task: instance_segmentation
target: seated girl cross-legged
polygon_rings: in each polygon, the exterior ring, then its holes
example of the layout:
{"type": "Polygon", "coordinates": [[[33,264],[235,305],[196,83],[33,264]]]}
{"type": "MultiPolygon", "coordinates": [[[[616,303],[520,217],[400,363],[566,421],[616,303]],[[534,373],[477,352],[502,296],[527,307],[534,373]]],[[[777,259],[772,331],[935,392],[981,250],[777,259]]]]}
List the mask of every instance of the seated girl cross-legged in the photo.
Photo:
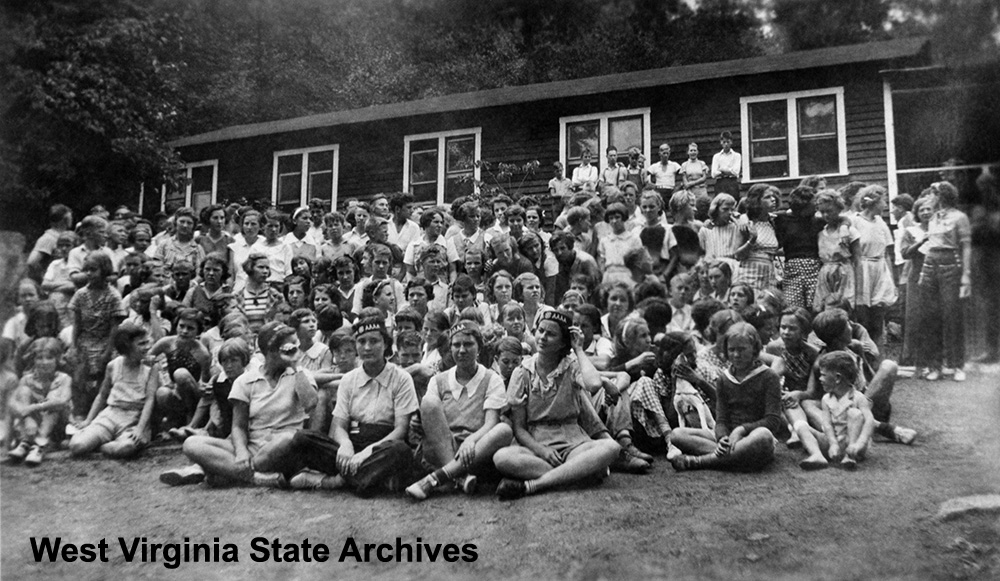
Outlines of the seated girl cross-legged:
{"type": "Polygon", "coordinates": [[[386,488],[399,493],[414,471],[412,451],[405,441],[411,417],[418,407],[413,380],[401,367],[387,360],[392,352],[391,340],[382,318],[361,316],[354,326],[358,354],[361,366],[345,374],[339,387],[329,435],[313,430],[299,430],[295,435],[289,455],[295,465],[290,483],[294,489],[335,489],[351,487],[360,495],[369,495],[386,488]]]}
{"type": "Polygon", "coordinates": [[[501,376],[478,363],[478,354],[483,345],[483,337],[478,324],[462,320],[451,329],[451,351],[457,366],[434,377],[420,405],[421,425],[424,433],[418,453],[423,465],[434,471],[407,488],[406,493],[418,500],[423,500],[437,487],[454,482],[468,495],[475,490],[476,473],[492,467],[493,453],[511,443],[512,435],[511,427],[500,421],[500,411],[506,403],[505,390],[501,376]]]}
{"type": "Polygon", "coordinates": [[[596,441],[580,426],[585,398],[581,397],[581,390],[596,390],[602,386],[601,376],[583,351],[583,334],[577,327],[571,327],[571,318],[563,312],[552,310],[542,314],[535,335],[538,352],[513,371],[508,390],[508,396],[516,444],[499,450],[493,457],[497,468],[506,477],[496,490],[501,500],[509,500],[580,481],[588,477],[605,474],[620,452],[620,446],[604,431],[596,441]]]}
{"type": "Polygon", "coordinates": [[[723,372],[717,383],[717,415],[714,433],[706,429],[680,428],[673,430],[670,442],[684,453],[673,459],[672,464],[676,470],[701,469],[720,469],[746,471],[760,471],[773,460],[775,441],[774,434],[781,426],[781,402],[780,381],[776,373],[760,362],[761,341],[755,329],[747,323],[735,323],[728,330],[722,343],[731,367],[723,372]]]}

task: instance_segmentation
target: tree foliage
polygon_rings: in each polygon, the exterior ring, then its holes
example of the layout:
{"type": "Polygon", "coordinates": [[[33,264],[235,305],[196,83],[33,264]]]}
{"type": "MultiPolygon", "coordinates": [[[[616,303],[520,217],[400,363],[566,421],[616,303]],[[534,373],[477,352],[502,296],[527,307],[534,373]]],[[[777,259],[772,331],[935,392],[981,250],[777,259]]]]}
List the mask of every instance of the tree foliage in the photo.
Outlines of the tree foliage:
{"type": "Polygon", "coordinates": [[[68,201],[79,211],[96,202],[110,203],[134,197],[140,181],[179,183],[178,158],[165,144],[174,137],[229,126],[469,91],[728,59],[913,34],[935,34],[948,52],[966,56],[995,48],[1000,37],[1000,8],[989,0],[547,0],[69,0],[1,0],[0,53],[3,62],[0,158],[0,228],[25,228],[11,216],[38,215],[53,200],[68,201]]]}

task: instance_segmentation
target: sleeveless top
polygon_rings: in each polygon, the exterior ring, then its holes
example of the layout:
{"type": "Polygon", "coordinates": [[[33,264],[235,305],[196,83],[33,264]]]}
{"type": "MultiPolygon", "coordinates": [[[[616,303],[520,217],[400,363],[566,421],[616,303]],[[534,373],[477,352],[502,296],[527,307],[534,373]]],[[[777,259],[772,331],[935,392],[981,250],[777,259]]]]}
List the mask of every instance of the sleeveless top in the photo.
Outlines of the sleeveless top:
{"type": "Polygon", "coordinates": [[[146,387],[152,368],[145,364],[141,364],[137,373],[126,369],[123,357],[117,357],[110,363],[111,369],[111,387],[106,406],[126,410],[141,410],[144,406],[146,394],[146,387]]]}

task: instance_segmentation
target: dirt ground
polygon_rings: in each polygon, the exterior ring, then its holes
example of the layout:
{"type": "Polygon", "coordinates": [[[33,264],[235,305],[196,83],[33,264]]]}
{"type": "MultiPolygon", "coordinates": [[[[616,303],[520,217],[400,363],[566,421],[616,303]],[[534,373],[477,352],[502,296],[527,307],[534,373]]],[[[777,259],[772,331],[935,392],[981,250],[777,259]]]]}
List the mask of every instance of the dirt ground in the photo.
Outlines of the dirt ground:
{"type": "Polygon", "coordinates": [[[418,505],[403,498],[360,499],[350,494],[242,489],[170,488],[157,482],[158,472],[184,464],[177,447],[151,449],[137,461],[71,460],[62,452],[36,469],[4,464],[0,469],[0,573],[4,579],[74,578],[293,579],[583,579],[1000,579],[1000,521],[995,513],[939,522],[933,518],[942,501],[959,496],[1000,493],[1000,366],[973,371],[965,384],[902,380],[895,393],[893,419],[921,432],[914,447],[878,442],[870,458],[854,474],[835,469],[806,474],[795,465],[800,453],[779,445],[777,461],[767,472],[751,475],[712,472],[676,473],[660,458],[649,476],[615,475],[596,488],[556,492],[502,504],[487,489],[474,497],[439,496],[418,505]],[[238,547],[239,563],[184,563],[172,570],[161,563],[126,563],[116,537],[146,537],[151,542],[213,542],[214,537],[238,547]],[[398,536],[405,542],[475,544],[479,556],[475,562],[337,562],[345,542],[394,544],[398,536]],[[29,538],[42,535],[79,543],[109,539],[109,563],[34,563],[29,538]],[[327,563],[257,563],[250,559],[253,537],[279,538],[283,543],[325,543],[333,556],[327,563]]]}

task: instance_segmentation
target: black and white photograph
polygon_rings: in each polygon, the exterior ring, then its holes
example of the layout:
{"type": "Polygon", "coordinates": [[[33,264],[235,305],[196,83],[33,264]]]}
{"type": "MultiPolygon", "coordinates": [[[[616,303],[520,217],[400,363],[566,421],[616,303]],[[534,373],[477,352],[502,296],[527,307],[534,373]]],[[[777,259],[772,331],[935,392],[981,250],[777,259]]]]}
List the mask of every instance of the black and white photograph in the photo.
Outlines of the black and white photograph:
{"type": "Polygon", "coordinates": [[[1000,4],[988,0],[0,0],[0,579],[560,580],[991,580],[1000,578],[1000,4]]]}

